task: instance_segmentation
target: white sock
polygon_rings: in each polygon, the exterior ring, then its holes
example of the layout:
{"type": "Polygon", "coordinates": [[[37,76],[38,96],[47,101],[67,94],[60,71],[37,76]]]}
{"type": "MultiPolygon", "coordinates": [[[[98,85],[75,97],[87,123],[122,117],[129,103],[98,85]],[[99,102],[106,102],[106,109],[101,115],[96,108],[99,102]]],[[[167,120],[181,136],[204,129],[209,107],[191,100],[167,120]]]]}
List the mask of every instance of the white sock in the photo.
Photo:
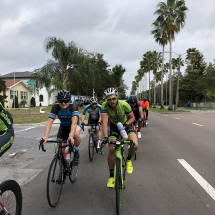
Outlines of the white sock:
{"type": "Polygon", "coordinates": [[[99,144],[101,140],[98,140],[97,144],[97,148],[101,148],[99,146],[99,144]]]}

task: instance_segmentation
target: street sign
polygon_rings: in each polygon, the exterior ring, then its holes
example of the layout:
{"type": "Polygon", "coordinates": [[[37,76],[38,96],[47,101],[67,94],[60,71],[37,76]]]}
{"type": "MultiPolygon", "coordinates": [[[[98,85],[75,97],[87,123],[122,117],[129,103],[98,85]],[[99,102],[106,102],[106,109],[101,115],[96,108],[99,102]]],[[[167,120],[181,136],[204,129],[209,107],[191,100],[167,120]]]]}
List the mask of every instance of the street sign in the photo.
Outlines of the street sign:
{"type": "Polygon", "coordinates": [[[34,83],[27,83],[27,87],[32,88],[34,87],[34,83]]]}
{"type": "Polygon", "coordinates": [[[32,83],[30,84],[35,84],[35,80],[28,80],[27,83],[29,84],[32,83]]]}

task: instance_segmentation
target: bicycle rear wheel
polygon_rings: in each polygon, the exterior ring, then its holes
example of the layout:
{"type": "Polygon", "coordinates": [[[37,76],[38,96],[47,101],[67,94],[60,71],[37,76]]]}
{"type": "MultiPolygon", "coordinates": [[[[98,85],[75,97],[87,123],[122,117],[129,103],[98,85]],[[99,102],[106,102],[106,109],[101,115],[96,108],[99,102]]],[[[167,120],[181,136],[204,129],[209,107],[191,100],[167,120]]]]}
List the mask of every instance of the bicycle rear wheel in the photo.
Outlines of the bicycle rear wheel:
{"type": "Polygon", "coordinates": [[[121,164],[119,159],[117,157],[116,159],[116,168],[115,175],[116,173],[115,182],[116,198],[116,214],[118,215],[120,214],[121,204],[121,195],[122,185],[121,170],[121,164]]]}
{"type": "Polygon", "coordinates": [[[48,174],[47,183],[47,196],[48,202],[51,207],[55,207],[58,203],[59,202],[62,191],[63,185],[63,168],[61,159],[58,158],[60,157],[55,156],[51,163],[48,174]]]}
{"type": "Polygon", "coordinates": [[[12,180],[6,180],[8,181],[4,181],[1,185],[0,183],[0,214],[5,215],[9,213],[11,215],[21,215],[22,209],[22,194],[21,189],[19,185],[16,181],[12,180]],[[6,209],[8,213],[6,213],[5,209],[6,209]]]}
{"type": "Polygon", "coordinates": [[[73,184],[76,180],[78,175],[79,165],[80,164],[78,164],[74,166],[72,164],[74,163],[72,162],[74,158],[74,152],[71,152],[70,163],[71,172],[70,170],[71,175],[70,173],[69,178],[70,180],[73,184]]]}
{"type": "Polygon", "coordinates": [[[93,161],[94,151],[94,134],[92,133],[90,133],[89,140],[88,148],[89,156],[90,161],[93,161]]]}

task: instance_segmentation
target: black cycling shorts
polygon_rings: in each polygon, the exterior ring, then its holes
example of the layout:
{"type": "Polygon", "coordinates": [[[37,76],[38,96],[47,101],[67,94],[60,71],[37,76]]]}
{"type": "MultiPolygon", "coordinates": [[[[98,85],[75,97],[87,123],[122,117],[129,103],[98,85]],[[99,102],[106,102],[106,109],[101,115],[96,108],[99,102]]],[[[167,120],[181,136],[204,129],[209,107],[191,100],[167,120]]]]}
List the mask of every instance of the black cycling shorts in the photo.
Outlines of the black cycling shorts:
{"type": "Polygon", "coordinates": [[[14,130],[12,126],[9,126],[7,131],[1,131],[0,136],[0,157],[12,146],[14,138],[14,130]]]}
{"type": "MultiPolygon", "coordinates": [[[[119,139],[120,132],[119,131],[117,125],[114,124],[110,122],[109,125],[108,132],[108,136],[109,140],[112,139],[119,139]]],[[[129,137],[131,134],[135,134],[131,126],[130,125],[125,129],[129,137]]]]}
{"type": "Polygon", "coordinates": [[[133,112],[136,120],[137,122],[140,118],[141,120],[141,117],[139,113],[139,111],[137,112],[133,112]]]}
{"type": "Polygon", "coordinates": [[[97,125],[99,119],[94,120],[89,117],[88,120],[88,124],[96,124],[97,125]]]}

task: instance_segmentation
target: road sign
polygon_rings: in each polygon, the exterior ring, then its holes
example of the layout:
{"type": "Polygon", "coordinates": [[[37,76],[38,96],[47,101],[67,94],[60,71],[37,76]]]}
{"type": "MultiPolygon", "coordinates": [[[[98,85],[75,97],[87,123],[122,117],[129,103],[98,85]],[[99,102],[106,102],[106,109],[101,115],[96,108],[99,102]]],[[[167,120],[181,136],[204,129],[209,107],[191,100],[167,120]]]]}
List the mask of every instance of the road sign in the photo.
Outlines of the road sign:
{"type": "Polygon", "coordinates": [[[30,84],[35,84],[35,80],[28,80],[27,83],[30,84]]]}
{"type": "Polygon", "coordinates": [[[32,88],[34,87],[34,83],[27,83],[27,87],[32,88]]]}

